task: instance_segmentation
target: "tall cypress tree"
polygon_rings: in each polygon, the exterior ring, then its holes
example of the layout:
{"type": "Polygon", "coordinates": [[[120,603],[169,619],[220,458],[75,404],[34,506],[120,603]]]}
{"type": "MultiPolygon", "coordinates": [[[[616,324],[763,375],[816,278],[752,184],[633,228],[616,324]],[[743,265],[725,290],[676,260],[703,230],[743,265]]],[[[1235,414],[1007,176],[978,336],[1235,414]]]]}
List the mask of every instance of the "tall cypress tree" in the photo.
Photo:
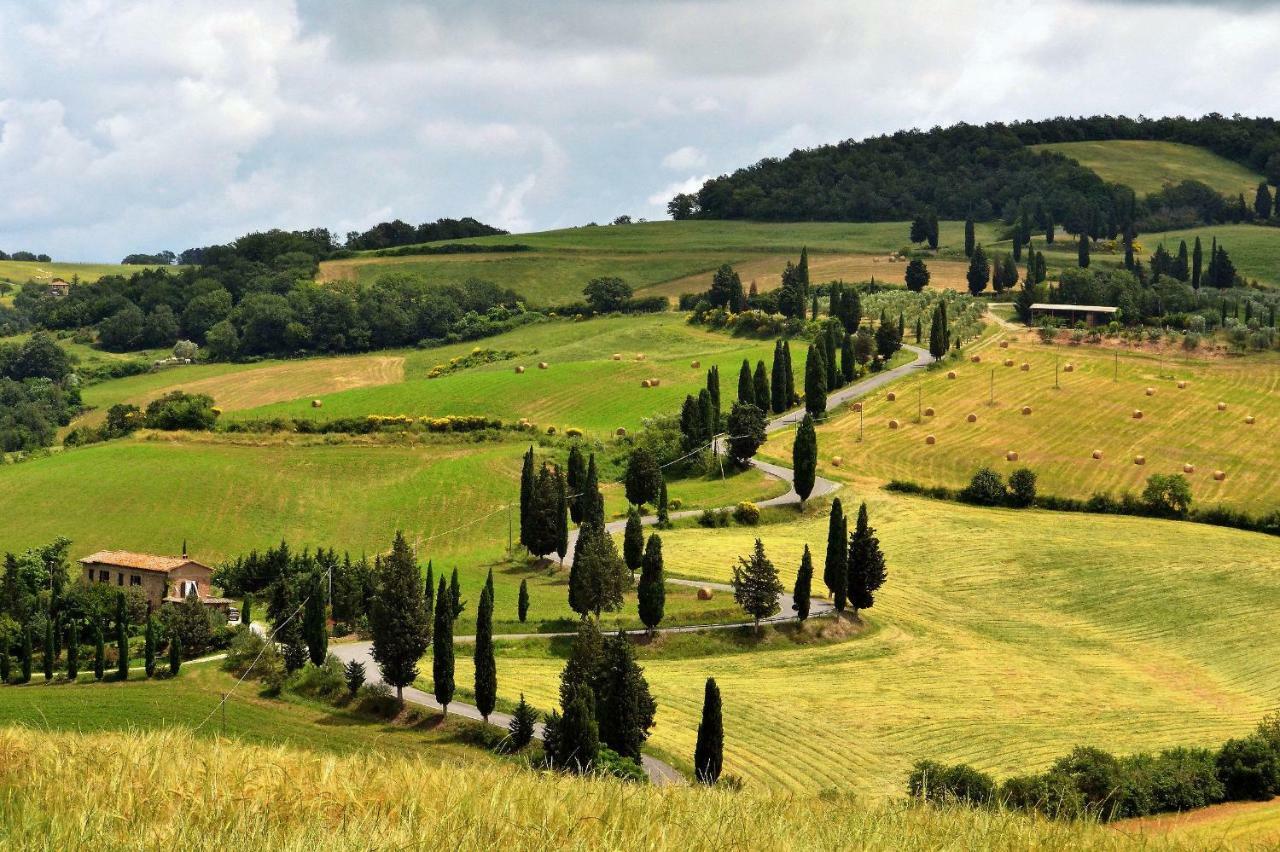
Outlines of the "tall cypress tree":
{"type": "MultiPolygon", "coordinates": [[[[418,675],[417,663],[428,645],[428,628],[425,622],[420,574],[413,554],[402,533],[397,531],[390,556],[378,563],[375,593],[369,615],[370,630],[373,638],[373,658],[379,665],[383,680],[397,689],[397,698],[403,705],[403,687],[412,684],[418,675]]],[[[442,576],[436,602],[437,629],[441,616],[452,625],[448,593],[442,576]]]]}
{"type": "MultiPolygon", "coordinates": [[[[447,706],[452,700],[455,688],[454,677],[453,619],[450,615],[450,608],[442,605],[437,607],[432,643],[433,653],[432,669],[433,673],[433,690],[435,699],[441,704],[447,718],[447,706]]],[[[450,593],[442,575],[438,590],[438,601],[448,601],[450,593]]]]}
{"type": "Polygon", "coordinates": [[[0,684],[9,684],[11,676],[11,660],[9,651],[8,642],[0,643],[0,684]]]}
{"type": "Polygon", "coordinates": [[[145,626],[144,641],[144,668],[146,676],[149,678],[154,676],[156,665],[156,646],[155,623],[154,617],[149,615],[145,626]]]}
{"type": "Polygon", "coordinates": [[[796,391],[793,366],[789,344],[788,340],[784,339],[782,343],[785,368],[785,379],[787,407],[788,408],[795,404],[798,399],[796,391]]]}
{"type": "Polygon", "coordinates": [[[847,592],[847,522],[844,516],[841,501],[837,496],[832,503],[829,518],[827,545],[824,566],[824,581],[834,601],[836,610],[841,613],[845,608],[847,592]]]}
{"type": "Polygon", "coordinates": [[[817,440],[813,419],[807,412],[797,431],[793,446],[793,465],[794,487],[801,501],[801,508],[812,492],[816,480],[817,440]]]}
{"type": "Polygon", "coordinates": [[[477,621],[473,660],[474,664],[474,688],[476,704],[486,723],[495,706],[497,685],[496,665],[493,642],[492,623],[493,600],[491,590],[487,587],[482,592],[477,610],[477,621]]]}
{"type": "Polygon", "coordinates": [[[582,520],[582,507],[580,495],[584,490],[586,482],[586,462],[578,444],[575,442],[570,449],[567,466],[568,509],[573,523],[580,524],[582,520]]]}
{"type": "Polygon", "coordinates": [[[656,517],[656,525],[660,528],[666,528],[670,525],[669,512],[669,504],[667,486],[664,477],[660,486],[656,517]]]}
{"type": "Polygon", "coordinates": [[[43,648],[43,672],[46,681],[50,681],[53,677],[55,658],[54,633],[54,626],[52,618],[46,619],[45,634],[43,648]]]}
{"type": "Polygon", "coordinates": [[[1259,184],[1256,190],[1254,204],[1254,211],[1257,218],[1265,220],[1271,217],[1273,200],[1268,184],[1264,181],[1259,184]]]}
{"type": "Polygon", "coordinates": [[[652,634],[664,618],[665,600],[665,579],[661,540],[657,533],[649,536],[646,544],[641,566],[641,573],[637,590],[639,618],[652,634]]]}
{"type": "Polygon", "coordinates": [[[530,603],[530,599],[528,590],[527,579],[522,579],[519,590],[518,601],[518,619],[522,624],[526,621],[530,603]]]}
{"type": "Polygon", "coordinates": [[[1197,290],[1200,288],[1203,270],[1203,251],[1201,242],[1199,236],[1195,238],[1192,256],[1191,278],[1193,288],[1197,290]]]}
{"type": "Polygon", "coordinates": [[[971,254],[970,263],[966,275],[967,282],[970,293],[975,296],[979,295],[986,289],[990,274],[990,266],[986,254],[981,245],[976,245],[971,254]]]}
{"type": "MultiPolygon", "coordinates": [[[[798,618],[802,622],[808,618],[810,612],[811,598],[811,590],[813,570],[812,559],[807,543],[804,548],[801,564],[797,573],[797,577],[793,590],[793,602],[792,607],[798,618]]],[[[843,550],[843,540],[840,546],[843,550]]]]}
{"type": "Polygon", "coordinates": [[[826,368],[823,355],[822,346],[811,344],[808,349],[805,371],[805,390],[804,399],[807,415],[816,418],[820,417],[825,413],[827,400],[826,368]]]}
{"type": "Polygon", "coordinates": [[[306,644],[310,661],[315,666],[322,666],[327,656],[328,636],[326,618],[325,581],[319,570],[314,570],[308,581],[309,589],[304,608],[303,637],[306,644]]]}
{"type": "Polygon", "coordinates": [[[723,727],[721,697],[715,678],[708,678],[705,686],[702,716],[698,727],[694,758],[695,779],[703,784],[714,785],[718,780],[723,768],[723,727]]]}
{"type": "Polygon", "coordinates": [[[754,404],[763,412],[769,411],[772,403],[769,381],[763,360],[759,360],[756,366],[753,378],[754,404]]]}
{"type": "Polygon", "coordinates": [[[823,363],[825,371],[825,384],[828,392],[833,391],[840,386],[839,378],[840,374],[837,360],[838,352],[838,344],[834,336],[835,324],[829,324],[821,335],[820,340],[822,345],[823,363]]]}
{"type": "Polygon", "coordinates": [[[178,675],[181,664],[181,655],[182,647],[180,637],[175,635],[170,638],[169,649],[169,673],[170,677],[174,677],[178,675]]]}
{"type": "Polygon", "coordinates": [[[79,672],[79,628],[78,621],[72,620],[69,627],[69,633],[67,649],[67,679],[73,683],[77,680],[79,672]]]}
{"type": "Polygon", "coordinates": [[[641,566],[645,545],[641,515],[633,505],[629,510],[624,532],[623,547],[623,557],[626,565],[633,575],[641,566]]]}
{"type": "Polygon", "coordinates": [[[423,620],[427,627],[427,634],[425,638],[429,641],[434,627],[436,596],[436,590],[433,566],[433,560],[429,559],[427,569],[426,576],[423,586],[423,620]]]}
{"type": "Polygon", "coordinates": [[[840,357],[840,365],[843,382],[845,384],[852,382],[855,376],[856,360],[853,347],[854,336],[845,332],[842,339],[840,357]]]}
{"type": "Polygon", "coordinates": [[[553,508],[555,521],[555,551],[562,566],[563,560],[568,551],[568,540],[570,520],[568,509],[568,486],[563,473],[557,468],[554,474],[555,499],[553,508]]]}
{"type": "Polygon", "coordinates": [[[938,306],[935,308],[931,323],[929,342],[929,353],[933,358],[938,359],[945,355],[949,346],[949,342],[946,336],[944,310],[945,302],[939,302],[938,306]]]}
{"type": "Polygon", "coordinates": [[[704,439],[702,445],[709,444],[716,433],[716,420],[709,392],[705,388],[699,392],[698,403],[703,425],[702,432],[704,439]]]}
{"type": "Polygon", "coordinates": [[[744,358],[741,364],[739,373],[738,382],[737,398],[738,402],[746,404],[755,404],[755,389],[753,383],[751,370],[748,360],[744,358]]]}
{"type": "Polygon", "coordinates": [[[95,657],[94,655],[94,674],[95,680],[100,681],[104,678],[105,672],[105,642],[101,624],[95,624],[94,629],[95,657]]]}
{"type": "Polygon", "coordinates": [[[33,663],[33,643],[30,625],[25,625],[22,630],[22,643],[20,648],[21,658],[21,683],[29,683],[32,677],[33,663]]]}
{"type": "Polygon", "coordinates": [[[461,593],[459,577],[457,568],[455,567],[452,572],[449,588],[449,599],[451,607],[451,620],[456,620],[464,611],[466,602],[461,599],[461,593]]]}
{"type": "Polygon", "coordinates": [[[786,367],[782,350],[782,340],[775,340],[775,344],[771,367],[771,384],[770,407],[775,414],[780,414],[787,409],[786,388],[786,367]]]}
{"type": "Polygon", "coordinates": [[[520,484],[520,541],[526,548],[530,547],[530,531],[529,516],[532,507],[534,484],[533,448],[531,444],[524,456],[520,484]]]}
{"type": "Polygon", "coordinates": [[[713,410],[715,415],[715,423],[713,428],[718,432],[721,428],[721,414],[722,410],[721,403],[719,374],[717,365],[712,365],[707,374],[707,378],[706,387],[711,398],[713,410]]]}
{"type": "Polygon", "coordinates": [[[604,509],[603,498],[599,489],[598,473],[594,453],[589,456],[586,482],[583,491],[582,499],[585,501],[582,512],[583,517],[582,524],[593,522],[603,525],[604,521],[604,509]]]}
{"type": "Polygon", "coordinates": [[[1081,268],[1088,268],[1090,264],[1090,244],[1088,234],[1082,232],[1079,237],[1078,247],[1078,266],[1081,268]]]}

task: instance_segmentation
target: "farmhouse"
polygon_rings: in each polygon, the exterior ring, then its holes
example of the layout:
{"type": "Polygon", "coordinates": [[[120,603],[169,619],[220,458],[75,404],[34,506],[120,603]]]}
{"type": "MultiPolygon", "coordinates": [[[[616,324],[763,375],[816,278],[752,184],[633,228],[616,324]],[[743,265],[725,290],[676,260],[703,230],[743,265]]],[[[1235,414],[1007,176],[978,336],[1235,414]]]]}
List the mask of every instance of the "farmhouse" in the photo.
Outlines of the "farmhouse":
{"type": "Polygon", "coordinates": [[[49,283],[49,288],[48,292],[51,296],[59,298],[67,296],[69,293],[70,284],[61,278],[54,278],[49,283]]]}
{"type": "Polygon", "coordinates": [[[1036,303],[1030,306],[1031,316],[1034,321],[1043,317],[1050,317],[1056,319],[1064,319],[1072,323],[1082,319],[1088,326],[1093,326],[1101,322],[1109,322],[1114,319],[1118,308],[1105,306],[1062,304],[1036,303]]]}
{"type": "Polygon", "coordinates": [[[166,602],[174,603],[183,601],[193,591],[203,604],[227,613],[232,600],[212,596],[211,568],[187,557],[185,552],[180,558],[122,551],[100,551],[79,560],[84,570],[84,582],[109,583],[119,586],[137,586],[142,588],[152,609],[156,609],[166,602]]]}

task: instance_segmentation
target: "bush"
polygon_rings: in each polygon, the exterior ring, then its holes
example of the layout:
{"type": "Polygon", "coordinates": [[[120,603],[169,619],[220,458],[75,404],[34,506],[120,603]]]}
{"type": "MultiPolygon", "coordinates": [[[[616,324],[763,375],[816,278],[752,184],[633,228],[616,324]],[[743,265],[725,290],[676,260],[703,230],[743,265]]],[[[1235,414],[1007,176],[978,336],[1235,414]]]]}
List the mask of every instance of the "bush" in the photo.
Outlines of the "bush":
{"type": "Polygon", "coordinates": [[[648,777],[641,765],[636,761],[630,758],[621,756],[607,747],[601,747],[597,758],[592,767],[597,774],[609,775],[626,780],[641,783],[648,783],[648,777]]]}
{"type": "Polygon", "coordinates": [[[364,684],[359,690],[356,697],[356,707],[359,712],[365,713],[387,719],[393,718],[400,712],[401,707],[390,687],[381,682],[364,684]]]}
{"type": "Polygon", "coordinates": [[[1000,786],[998,799],[1007,808],[1040,813],[1050,818],[1067,819],[1080,817],[1084,811],[1083,800],[1071,780],[1060,775],[1046,773],[1037,775],[1011,776],[1000,786]]]}
{"type": "Polygon", "coordinates": [[[220,412],[214,406],[212,397],[204,394],[188,394],[177,389],[151,402],[147,406],[144,423],[147,428],[166,430],[211,430],[220,412]]]}
{"type": "Polygon", "coordinates": [[[1192,499],[1190,484],[1183,474],[1154,474],[1148,478],[1142,497],[1145,507],[1153,514],[1179,518],[1186,517],[1190,510],[1192,499]]]}
{"type": "Polygon", "coordinates": [[[1018,508],[1030,507],[1035,501],[1036,495],[1036,474],[1031,469],[1025,467],[1015,470],[1009,477],[1009,504],[1018,508]]]}
{"type": "Polygon", "coordinates": [[[1216,773],[1215,753],[1208,749],[1175,748],[1163,751],[1156,757],[1150,769],[1152,784],[1152,812],[1180,811],[1203,807],[1223,801],[1225,797],[1225,788],[1216,773]]]}
{"type": "Polygon", "coordinates": [[[309,662],[292,674],[286,683],[286,687],[291,691],[300,695],[332,701],[344,695],[348,690],[343,663],[331,653],[320,667],[309,662]]]}
{"type": "Polygon", "coordinates": [[[1256,733],[1247,737],[1229,740],[1223,746],[1216,759],[1217,776],[1224,788],[1228,800],[1265,800],[1280,791],[1280,756],[1266,736],[1261,733],[1256,733]]]}
{"type": "Polygon", "coordinates": [[[960,492],[961,499],[975,504],[989,506],[1001,505],[1005,502],[1006,494],[1005,486],[1001,476],[989,467],[983,467],[974,474],[968,486],[960,492]]]}
{"type": "Polygon", "coordinates": [[[908,780],[908,792],[912,797],[938,804],[958,802],[973,805],[985,805],[993,800],[995,789],[994,781],[990,776],[966,764],[948,766],[925,760],[916,763],[908,780]]]}
{"type": "Polygon", "coordinates": [[[743,525],[754,526],[758,524],[760,517],[760,511],[754,502],[747,501],[742,501],[733,509],[733,518],[738,524],[743,525]]]}

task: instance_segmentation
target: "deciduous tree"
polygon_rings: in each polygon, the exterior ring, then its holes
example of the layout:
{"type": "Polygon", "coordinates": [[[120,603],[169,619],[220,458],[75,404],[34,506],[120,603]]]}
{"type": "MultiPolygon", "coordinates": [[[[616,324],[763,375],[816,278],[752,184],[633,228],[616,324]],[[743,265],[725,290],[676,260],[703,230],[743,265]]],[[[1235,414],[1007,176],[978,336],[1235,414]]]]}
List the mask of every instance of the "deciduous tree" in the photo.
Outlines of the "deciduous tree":
{"type": "Polygon", "coordinates": [[[726,422],[727,430],[730,436],[727,442],[727,453],[735,464],[745,466],[749,459],[753,457],[766,439],[767,422],[765,412],[753,404],[734,403],[726,422]]]}

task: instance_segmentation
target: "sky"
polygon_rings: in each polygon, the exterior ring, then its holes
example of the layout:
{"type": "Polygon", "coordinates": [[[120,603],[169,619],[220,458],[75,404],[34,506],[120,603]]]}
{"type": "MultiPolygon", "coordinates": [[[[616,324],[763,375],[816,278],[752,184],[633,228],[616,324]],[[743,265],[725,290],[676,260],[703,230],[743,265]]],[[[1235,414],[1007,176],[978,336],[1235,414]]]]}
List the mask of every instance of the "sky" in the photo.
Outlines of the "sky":
{"type": "Polygon", "coordinates": [[[413,223],[467,215],[516,232],[609,221],[618,214],[662,219],[667,199],[705,179],[794,149],[914,127],[1075,114],[1263,114],[1280,104],[1280,3],[1057,0],[1012,3],[893,0],[743,0],[562,2],[363,0],[359,2],[0,0],[0,249],[45,252],[60,260],[117,261],[126,254],[222,243],[255,229],[325,227],[342,234],[397,217],[413,223]]]}

